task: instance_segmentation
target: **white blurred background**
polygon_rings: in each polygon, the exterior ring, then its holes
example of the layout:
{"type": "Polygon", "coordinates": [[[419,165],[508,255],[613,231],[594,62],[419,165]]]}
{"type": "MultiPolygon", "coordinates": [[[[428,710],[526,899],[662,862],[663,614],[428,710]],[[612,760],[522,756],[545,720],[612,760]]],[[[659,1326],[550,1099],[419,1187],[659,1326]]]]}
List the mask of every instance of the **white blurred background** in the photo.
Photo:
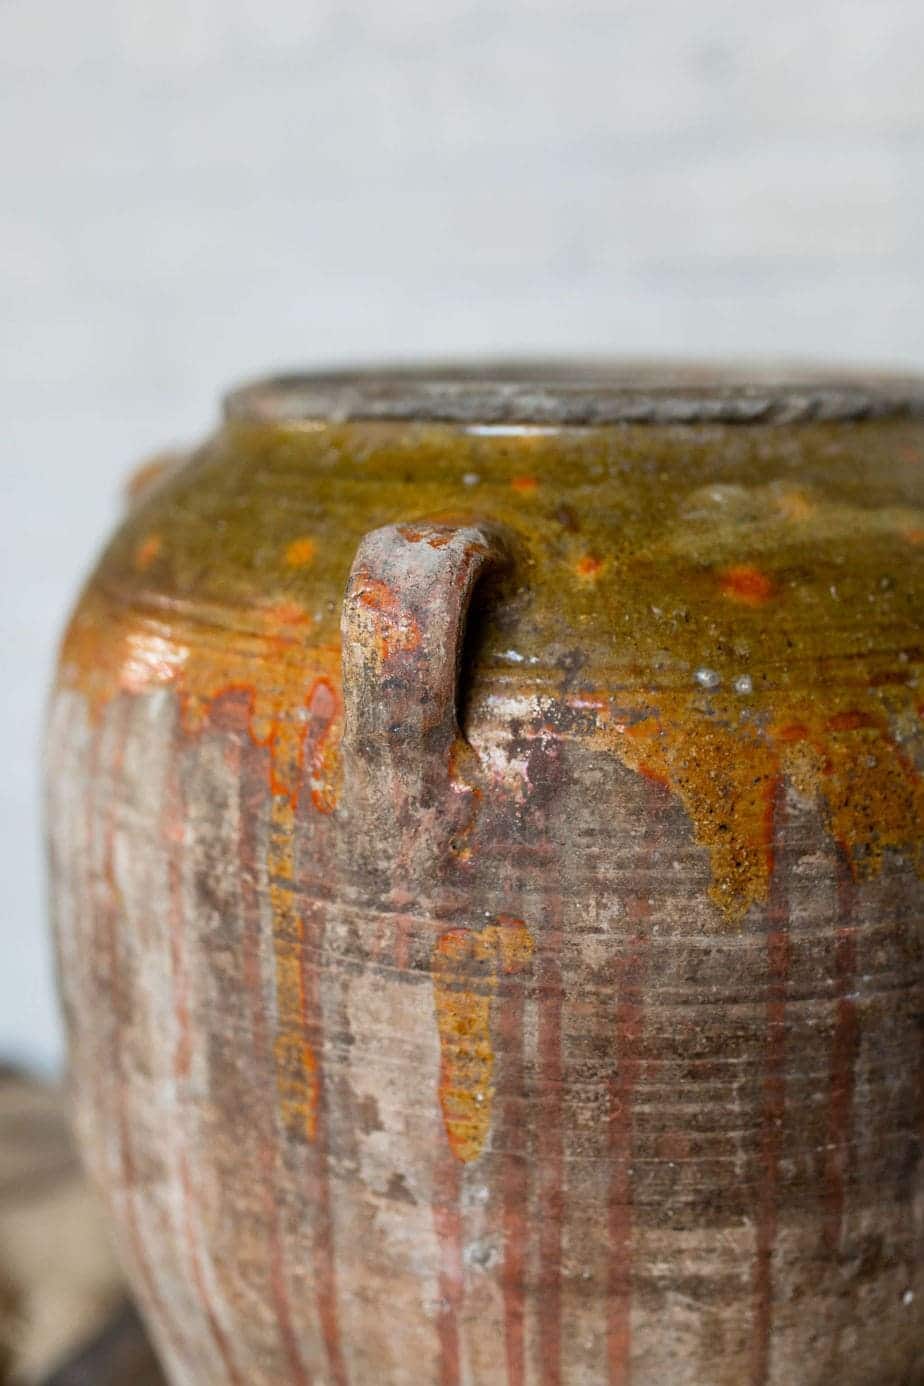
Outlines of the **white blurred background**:
{"type": "Polygon", "coordinates": [[[120,482],[130,464],[164,445],[198,438],[211,424],[226,384],[272,368],[391,356],[516,351],[583,351],[701,356],[778,355],[924,367],[924,7],[919,0],[654,0],[507,0],[376,0],[0,0],[0,409],[6,441],[0,479],[4,699],[0,751],[0,1055],[53,1067],[61,1057],[45,927],[37,762],[41,717],[56,638],[80,577],[117,514],[120,482]]]}

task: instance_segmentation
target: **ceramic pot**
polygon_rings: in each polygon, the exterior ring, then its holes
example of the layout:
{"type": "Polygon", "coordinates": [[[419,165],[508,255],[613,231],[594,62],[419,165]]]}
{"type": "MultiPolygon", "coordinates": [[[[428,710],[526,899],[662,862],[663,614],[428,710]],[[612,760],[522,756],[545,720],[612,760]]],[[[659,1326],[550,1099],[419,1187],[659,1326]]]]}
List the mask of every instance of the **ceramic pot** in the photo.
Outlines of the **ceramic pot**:
{"type": "Polygon", "coordinates": [[[188,459],[145,469],[124,521],[83,593],[63,643],[47,747],[53,902],[80,1140],[110,1208],[131,1282],[174,1386],[817,1386],[911,1386],[924,1381],[921,1135],[924,1130],[924,735],[924,387],[908,381],[772,380],[538,367],[532,372],[296,377],[232,393],[220,431],[188,459]]]}

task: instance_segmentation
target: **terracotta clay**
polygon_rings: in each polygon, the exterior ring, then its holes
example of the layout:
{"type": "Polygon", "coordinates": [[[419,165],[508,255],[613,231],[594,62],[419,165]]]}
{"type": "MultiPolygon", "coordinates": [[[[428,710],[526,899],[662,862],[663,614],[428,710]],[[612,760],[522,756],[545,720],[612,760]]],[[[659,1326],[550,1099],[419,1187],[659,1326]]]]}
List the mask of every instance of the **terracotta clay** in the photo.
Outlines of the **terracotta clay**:
{"type": "Polygon", "coordinates": [[[924,386],[912,381],[772,380],[540,368],[518,372],[316,377],[266,383],[232,395],[223,427],[195,455],[144,470],[124,521],[83,593],[63,643],[46,751],[53,901],[81,1146],[110,1207],[125,1264],[170,1379],[177,1386],[912,1386],[924,1383],[924,960],[924,386]]]}

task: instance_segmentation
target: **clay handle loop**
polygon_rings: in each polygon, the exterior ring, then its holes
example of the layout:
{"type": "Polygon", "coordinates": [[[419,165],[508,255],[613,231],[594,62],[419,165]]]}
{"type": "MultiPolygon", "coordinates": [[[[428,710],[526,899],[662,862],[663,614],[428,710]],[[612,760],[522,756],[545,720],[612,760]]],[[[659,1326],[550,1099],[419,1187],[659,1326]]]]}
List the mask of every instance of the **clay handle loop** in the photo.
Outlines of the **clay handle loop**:
{"type": "Polygon", "coordinates": [[[459,732],[456,717],[456,688],[466,613],[474,585],[487,566],[502,561],[506,550],[499,533],[482,524],[419,523],[387,526],[368,533],[360,543],[348,583],[341,621],[344,707],[344,747],[347,752],[373,758],[387,749],[391,756],[415,758],[446,753],[459,732]]]}
{"type": "Polygon", "coordinates": [[[349,578],[342,616],[344,726],[342,747],[343,795],[341,806],[343,868],[360,894],[401,903],[426,897],[449,859],[452,836],[469,813],[468,798],[454,782],[452,766],[459,762],[460,736],[456,708],[458,674],[467,608],[475,583],[487,566],[501,561],[506,549],[498,534],[486,526],[422,523],[388,526],[369,533],[360,544],[349,578]]]}

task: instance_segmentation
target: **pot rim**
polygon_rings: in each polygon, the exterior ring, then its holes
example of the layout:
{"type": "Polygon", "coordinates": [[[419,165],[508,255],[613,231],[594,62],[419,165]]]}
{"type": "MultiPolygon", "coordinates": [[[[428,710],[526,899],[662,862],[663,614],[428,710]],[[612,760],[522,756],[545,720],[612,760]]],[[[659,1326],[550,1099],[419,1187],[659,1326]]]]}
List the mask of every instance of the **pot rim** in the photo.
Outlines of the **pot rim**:
{"type": "Polygon", "coordinates": [[[689,362],[651,362],[601,358],[541,359],[393,364],[276,375],[243,384],[226,394],[223,411],[227,420],[276,424],[313,422],[388,421],[456,424],[466,426],[592,426],[623,423],[652,424],[720,423],[725,424],[792,423],[816,420],[854,422],[872,418],[924,416],[924,376],[769,363],[735,366],[689,362]]]}

